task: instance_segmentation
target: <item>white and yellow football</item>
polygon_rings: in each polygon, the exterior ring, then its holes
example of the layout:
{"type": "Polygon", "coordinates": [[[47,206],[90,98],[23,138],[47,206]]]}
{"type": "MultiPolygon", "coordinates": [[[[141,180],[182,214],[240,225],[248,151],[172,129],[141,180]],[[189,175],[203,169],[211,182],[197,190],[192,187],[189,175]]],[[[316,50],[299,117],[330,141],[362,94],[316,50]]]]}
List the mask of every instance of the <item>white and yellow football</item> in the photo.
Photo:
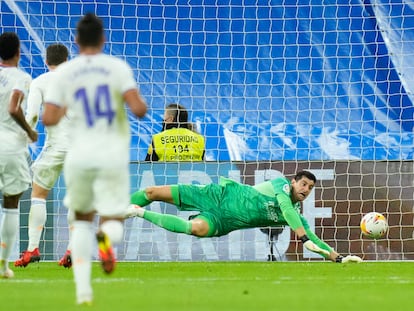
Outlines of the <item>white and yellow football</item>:
{"type": "Polygon", "coordinates": [[[365,214],[361,220],[360,225],[361,230],[364,236],[374,239],[378,239],[384,236],[388,230],[388,223],[386,218],[383,214],[376,212],[370,212],[366,214],[365,214]]]}

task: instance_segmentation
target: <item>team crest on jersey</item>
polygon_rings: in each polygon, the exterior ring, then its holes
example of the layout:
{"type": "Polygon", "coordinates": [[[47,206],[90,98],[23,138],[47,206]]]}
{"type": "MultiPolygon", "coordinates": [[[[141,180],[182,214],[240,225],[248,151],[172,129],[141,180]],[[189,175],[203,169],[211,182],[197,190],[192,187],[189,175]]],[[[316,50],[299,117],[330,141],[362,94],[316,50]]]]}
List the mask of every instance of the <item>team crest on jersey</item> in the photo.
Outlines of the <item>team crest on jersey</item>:
{"type": "Polygon", "coordinates": [[[283,187],[283,191],[288,195],[290,195],[290,188],[289,184],[285,184],[283,187]]]}

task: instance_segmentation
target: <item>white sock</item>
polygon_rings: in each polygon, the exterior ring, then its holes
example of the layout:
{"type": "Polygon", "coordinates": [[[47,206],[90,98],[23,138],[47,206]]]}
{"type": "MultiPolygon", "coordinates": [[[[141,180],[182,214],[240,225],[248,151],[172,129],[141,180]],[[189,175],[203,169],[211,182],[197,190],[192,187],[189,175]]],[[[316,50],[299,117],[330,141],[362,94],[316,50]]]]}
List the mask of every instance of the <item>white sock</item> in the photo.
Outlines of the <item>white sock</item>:
{"type": "Polygon", "coordinates": [[[34,249],[39,247],[40,240],[46,221],[47,217],[46,204],[46,200],[39,198],[32,198],[30,210],[29,214],[28,233],[29,237],[28,250],[33,251],[34,249]]]}
{"type": "Polygon", "coordinates": [[[1,228],[0,233],[1,248],[0,251],[0,259],[5,261],[6,266],[7,265],[11,253],[15,244],[19,227],[19,209],[10,209],[2,208],[2,214],[3,212],[0,228],[1,228]]]}
{"type": "Polygon", "coordinates": [[[77,303],[82,303],[86,301],[92,301],[93,290],[92,292],[91,278],[92,252],[95,239],[95,234],[92,222],[76,220],[73,225],[72,242],[72,253],[73,271],[76,290],[77,303]]]}
{"type": "Polygon", "coordinates": [[[75,215],[73,211],[69,209],[68,210],[67,216],[68,228],[68,233],[69,237],[68,244],[66,249],[69,250],[73,249],[72,248],[72,240],[73,228],[73,224],[75,220],[75,215]]]}
{"type": "Polygon", "coordinates": [[[127,209],[125,216],[125,218],[139,217],[143,218],[143,217],[145,210],[145,209],[139,206],[134,204],[130,204],[127,209]]]}
{"type": "Polygon", "coordinates": [[[100,228],[108,237],[112,244],[116,244],[121,242],[122,241],[124,232],[122,231],[124,230],[122,222],[117,220],[108,220],[101,224],[100,228]]]}

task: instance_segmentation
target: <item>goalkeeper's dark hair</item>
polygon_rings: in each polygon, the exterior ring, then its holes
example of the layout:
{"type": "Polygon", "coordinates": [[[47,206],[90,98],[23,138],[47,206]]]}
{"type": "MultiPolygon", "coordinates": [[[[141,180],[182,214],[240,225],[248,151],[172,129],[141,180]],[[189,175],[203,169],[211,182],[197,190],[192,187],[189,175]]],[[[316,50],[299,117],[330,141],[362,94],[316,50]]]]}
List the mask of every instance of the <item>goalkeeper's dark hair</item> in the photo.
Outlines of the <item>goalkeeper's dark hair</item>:
{"type": "Polygon", "coordinates": [[[65,45],[57,43],[58,44],[52,44],[47,47],[46,52],[46,61],[48,65],[52,66],[56,66],[64,62],[68,59],[69,52],[65,45]]]}
{"type": "Polygon", "coordinates": [[[13,32],[5,32],[0,35],[0,58],[4,61],[6,61],[13,58],[19,51],[20,45],[20,40],[17,34],[13,32]]]}
{"type": "Polygon", "coordinates": [[[88,13],[82,17],[77,24],[77,41],[80,46],[89,47],[97,47],[101,45],[104,34],[104,29],[102,20],[93,13],[88,13]]]}
{"type": "Polygon", "coordinates": [[[297,172],[294,178],[297,182],[298,181],[304,177],[305,177],[311,180],[312,180],[315,184],[317,180],[315,175],[312,173],[308,171],[301,171],[297,172]]]}

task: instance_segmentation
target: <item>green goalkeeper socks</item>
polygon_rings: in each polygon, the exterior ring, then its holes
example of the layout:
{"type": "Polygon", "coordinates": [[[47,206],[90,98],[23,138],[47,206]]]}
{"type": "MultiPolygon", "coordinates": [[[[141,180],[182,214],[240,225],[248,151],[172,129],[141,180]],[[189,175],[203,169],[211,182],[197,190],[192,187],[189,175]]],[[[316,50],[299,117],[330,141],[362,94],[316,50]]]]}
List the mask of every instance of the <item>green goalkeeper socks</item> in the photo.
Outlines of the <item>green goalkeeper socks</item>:
{"type": "Polygon", "coordinates": [[[131,195],[130,202],[139,206],[143,207],[151,203],[152,201],[148,199],[146,194],[145,191],[146,190],[138,190],[131,195]]]}
{"type": "Polygon", "coordinates": [[[177,216],[168,214],[161,214],[156,212],[148,211],[150,210],[145,210],[143,217],[145,219],[156,225],[165,229],[172,232],[179,233],[183,233],[191,235],[191,231],[192,227],[191,222],[183,219],[177,216]]]}

